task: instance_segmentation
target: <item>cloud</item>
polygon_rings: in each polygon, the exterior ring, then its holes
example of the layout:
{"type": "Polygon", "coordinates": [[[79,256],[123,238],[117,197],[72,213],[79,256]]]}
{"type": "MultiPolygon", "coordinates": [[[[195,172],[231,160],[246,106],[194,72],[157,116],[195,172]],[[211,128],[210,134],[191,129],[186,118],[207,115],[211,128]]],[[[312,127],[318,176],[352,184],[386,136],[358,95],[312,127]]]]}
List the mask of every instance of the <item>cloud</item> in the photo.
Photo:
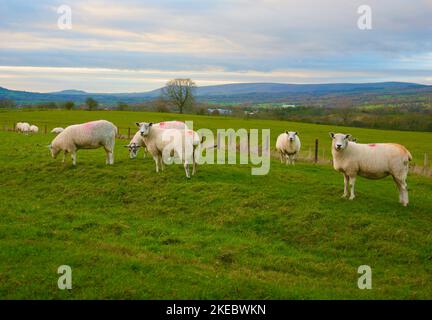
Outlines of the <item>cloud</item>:
{"type": "MultiPolygon", "coordinates": [[[[0,0],[1,19],[0,24],[0,66],[21,66],[69,68],[110,69],[159,70],[158,76],[143,78],[147,74],[139,71],[139,80],[149,87],[156,87],[173,75],[192,75],[199,78],[203,83],[252,81],[309,82],[377,81],[381,79],[414,79],[420,82],[427,82],[424,73],[432,71],[431,59],[432,51],[431,24],[432,2],[428,0],[371,0],[367,3],[372,7],[373,29],[367,32],[357,29],[357,8],[364,3],[359,0],[323,0],[319,2],[310,0],[225,0],[215,1],[205,0],[117,1],[76,0],[68,3],[72,9],[73,30],[58,30],[56,8],[69,1],[42,0],[37,2],[0,0]],[[222,75],[214,70],[223,70],[222,75]]],[[[105,86],[96,89],[101,92],[108,85],[114,91],[126,89],[123,85],[126,80],[110,77],[111,82],[97,80],[105,86]]],[[[44,74],[43,90],[63,84],[44,74]]],[[[64,87],[81,83],[81,73],[69,73],[76,81],[64,82],[64,87]]],[[[12,84],[3,77],[1,85],[20,85],[17,77],[12,84]]]]}

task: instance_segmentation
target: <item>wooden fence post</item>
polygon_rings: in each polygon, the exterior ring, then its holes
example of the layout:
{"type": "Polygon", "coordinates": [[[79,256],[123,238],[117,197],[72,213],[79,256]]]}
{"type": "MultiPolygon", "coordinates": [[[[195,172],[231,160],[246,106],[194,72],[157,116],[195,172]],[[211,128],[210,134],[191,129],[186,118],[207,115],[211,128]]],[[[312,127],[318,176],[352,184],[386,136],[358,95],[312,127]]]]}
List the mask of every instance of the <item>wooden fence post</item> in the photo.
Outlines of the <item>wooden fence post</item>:
{"type": "Polygon", "coordinates": [[[318,146],[319,142],[317,138],[315,141],[315,153],[314,162],[317,163],[318,161],[318,146]]]}

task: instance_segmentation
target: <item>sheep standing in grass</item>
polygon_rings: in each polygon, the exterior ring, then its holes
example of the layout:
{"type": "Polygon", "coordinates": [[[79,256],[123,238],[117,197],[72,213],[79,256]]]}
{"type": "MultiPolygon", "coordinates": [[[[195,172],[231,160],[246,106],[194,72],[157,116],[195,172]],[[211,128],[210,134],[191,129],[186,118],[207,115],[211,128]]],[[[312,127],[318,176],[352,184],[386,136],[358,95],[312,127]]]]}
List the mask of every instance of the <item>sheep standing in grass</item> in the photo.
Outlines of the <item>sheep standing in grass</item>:
{"type": "Polygon", "coordinates": [[[286,131],[286,132],[279,135],[276,142],[276,149],[279,153],[281,163],[289,163],[294,165],[295,163],[296,156],[299,152],[301,147],[301,143],[297,132],[290,131],[286,131]]]}
{"type": "Polygon", "coordinates": [[[31,125],[29,129],[30,132],[34,133],[38,133],[39,129],[36,125],[31,125]]]}
{"type": "Polygon", "coordinates": [[[64,163],[67,152],[71,154],[73,165],[76,165],[76,152],[80,149],[95,149],[100,147],[104,147],[106,154],[106,164],[114,164],[114,157],[113,155],[115,143],[115,137],[117,133],[117,129],[115,125],[108,121],[104,120],[100,120],[69,126],[56,136],[49,147],[53,158],[56,158],[59,152],[64,151],[63,161],[64,163]]]}
{"type": "Polygon", "coordinates": [[[166,129],[159,126],[153,126],[153,123],[137,122],[136,125],[140,128],[140,132],[146,146],[151,155],[152,155],[156,165],[156,172],[164,169],[164,160],[169,158],[175,154],[177,154],[184,164],[185,172],[187,178],[190,178],[189,169],[189,164],[192,163],[193,167],[192,175],[196,173],[195,148],[200,144],[200,140],[198,134],[192,130],[186,129],[166,129]]]}
{"type": "Polygon", "coordinates": [[[409,161],[413,159],[410,153],[403,145],[392,143],[361,144],[350,141],[351,135],[338,133],[339,134],[330,133],[332,140],[332,152],[334,169],[344,174],[344,192],[343,197],[347,197],[349,192],[349,185],[351,188],[349,200],[355,199],[355,184],[357,175],[371,179],[381,179],[391,174],[399,190],[399,200],[402,205],[407,206],[409,201],[406,180],[409,168],[409,161]]]}
{"type": "Polygon", "coordinates": [[[65,128],[57,127],[55,129],[54,127],[51,131],[51,133],[59,134],[60,133],[65,130],[63,129],[65,128]]]}
{"type": "MultiPolygon", "coordinates": [[[[129,151],[130,157],[132,159],[136,158],[138,152],[140,147],[143,147],[144,151],[144,159],[146,156],[147,149],[142,137],[141,136],[141,132],[138,130],[134,136],[131,140],[128,145],[124,146],[127,147],[129,151]]],[[[153,127],[159,127],[163,129],[187,129],[187,127],[184,122],[176,121],[165,121],[167,122],[162,122],[153,124],[153,127]]]]}

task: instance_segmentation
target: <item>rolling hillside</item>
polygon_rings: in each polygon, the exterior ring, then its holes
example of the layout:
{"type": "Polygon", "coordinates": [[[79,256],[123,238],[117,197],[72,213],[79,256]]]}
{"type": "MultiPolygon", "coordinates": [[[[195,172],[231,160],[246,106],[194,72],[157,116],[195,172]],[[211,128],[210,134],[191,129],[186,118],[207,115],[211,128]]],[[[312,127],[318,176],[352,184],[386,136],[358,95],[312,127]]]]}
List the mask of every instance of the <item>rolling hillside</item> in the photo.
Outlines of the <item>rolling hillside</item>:
{"type": "MultiPolygon", "coordinates": [[[[393,96],[413,96],[421,94],[432,94],[432,86],[428,86],[411,83],[391,82],[384,82],[380,83],[369,83],[351,84],[347,83],[333,84],[289,84],[267,83],[244,83],[197,87],[196,94],[199,101],[232,103],[251,102],[271,102],[287,100],[293,103],[312,103],[327,97],[337,96],[362,97],[362,99],[372,99],[376,97],[386,95],[393,96]]],[[[137,103],[153,99],[159,96],[161,89],[138,93],[119,93],[115,94],[105,93],[90,93],[80,90],[66,90],[49,93],[39,93],[11,90],[0,87],[0,99],[11,99],[20,104],[29,104],[42,102],[73,101],[80,103],[84,102],[86,98],[90,96],[102,103],[108,105],[113,105],[120,101],[130,103],[137,103]]]]}

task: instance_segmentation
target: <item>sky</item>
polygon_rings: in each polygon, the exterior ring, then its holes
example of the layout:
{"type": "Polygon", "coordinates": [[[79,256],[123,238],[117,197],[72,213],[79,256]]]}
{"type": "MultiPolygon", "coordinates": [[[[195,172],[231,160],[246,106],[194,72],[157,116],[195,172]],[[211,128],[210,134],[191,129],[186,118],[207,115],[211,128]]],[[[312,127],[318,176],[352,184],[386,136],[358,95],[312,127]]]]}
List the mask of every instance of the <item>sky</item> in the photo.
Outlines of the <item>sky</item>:
{"type": "Polygon", "coordinates": [[[0,86],[10,89],[43,92],[73,89],[95,92],[143,92],[161,87],[171,78],[192,78],[199,86],[229,83],[252,82],[313,83],[400,81],[432,84],[432,0],[212,0],[104,1],[82,0],[67,1],[41,0],[36,1],[14,0],[0,0],[0,86]],[[71,28],[60,28],[67,19],[58,10],[63,4],[71,8],[71,28]],[[365,20],[364,11],[357,12],[362,5],[370,7],[370,20],[365,20]],[[359,28],[358,22],[372,21],[369,29],[359,28]]]}

